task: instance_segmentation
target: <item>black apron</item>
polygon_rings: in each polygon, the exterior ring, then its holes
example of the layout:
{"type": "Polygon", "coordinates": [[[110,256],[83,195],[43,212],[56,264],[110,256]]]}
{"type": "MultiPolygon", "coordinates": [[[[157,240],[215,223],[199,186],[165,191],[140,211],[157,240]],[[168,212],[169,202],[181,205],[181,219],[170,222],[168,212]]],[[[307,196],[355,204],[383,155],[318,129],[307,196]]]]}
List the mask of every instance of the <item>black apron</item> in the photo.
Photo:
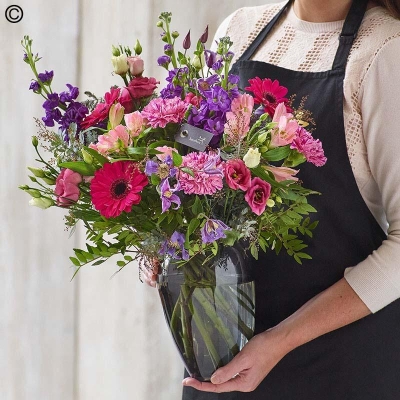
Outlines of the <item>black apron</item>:
{"type": "MultiPolygon", "coordinates": [[[[231,72],[239,74],[242,88],[247,86],[248,80],[255,77],[275,79],[290,90],[288,95],[296,94],[295,108],[303,96],[308,96],[304,107],[312,112],[317,127],[312,136],[321,139],[327,160],[327,165],[319,168],[307,163],[301,165],[299,176],[306,187],[319,191],[323,195],[310,197],[309,202],[319,210],[314,218],[320,221],[306,251],[314,258],[299,265],[282,251],[277,257],[272,250],[266,254],[261,251],[259,260],[254,262],[256,281],[256,334],[274,326],[292,314],[310,299],[342,278],[347,267],[355,266],[380,246],[387,237],[366,205],[358,189],[349,160],[346,145],[343,114],[343,83],[348,55],[368,4],[366,0],[354,0],[344,24],[332,69],[328,71],[315,73],[294,71],[250,59],[281,16],[291,4],[292,0],[276,15],[234,65],[231,72]]],[[[377,313],[318,338],[292,351],[278,363],[256,390],[250,393],[235,392],[222,394],[206,393],[184,387],[183,400],[400,400],[400,302],[396,301],[377,313]]]]}

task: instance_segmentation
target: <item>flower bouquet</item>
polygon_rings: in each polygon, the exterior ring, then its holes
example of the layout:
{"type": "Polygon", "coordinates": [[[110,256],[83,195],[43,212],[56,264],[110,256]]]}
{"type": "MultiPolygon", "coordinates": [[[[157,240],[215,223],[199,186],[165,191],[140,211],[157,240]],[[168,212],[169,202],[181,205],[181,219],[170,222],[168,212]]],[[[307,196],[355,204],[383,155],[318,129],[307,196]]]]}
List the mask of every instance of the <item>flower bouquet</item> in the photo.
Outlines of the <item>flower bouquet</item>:
{"type": "Polygon", "coordinates": [[[39,133],[31,139],[42,168],[30,168],[30,179],[37,187],[26,185],[19,187],[32,196],[30,204],[43,208],[62,207],[68,212],[65,218],[67,228],[74,228],[80,220],[86,229],[86,249],[74,249],[74,256],[70,258],[76,269],[75,274],[86,264],[99,265],[114,255],[120,257],[116,262],[119,271],[135,261],[141,269],[150,268],[156,258],[164,265],[159,280],[160,294],[168,322],[175,341],[190,374],[200,379],[208,379],[214,370],[229,361],[251,337],[254,331],[254,283],[246,269],[246,257],[258,258],[259,250],[280,252],[282,248],[299,263],[310,257],[304,250],[306,246],[298,235],[311,235],[318,222],[310,222],[309,214],[316,211],[306,200],[314,192],[301,186],[295,167],[306,161],[321,167],[326,161],[320,141],[314,139],[306,127],[313,122],[310,115],[302,106],[293,110],[291,99],[287,98],[288,89],[275,80],[255,78],[241,84],[248,93],[239,90],[239,77],[229,73],[233,57],[229,37],[220,38],[214,50],[206,50],[208,27],[196,43],[193,56],[188,54],[191,44],[190,33],[184,39],[181,51],[177,51],[179,33],[170,29],[171,13],[161,13],[157,25],[162,31],[164,52],[157,63],[167,71],[166,86],[157,94],[157,79],[143,76],[144,68],[139,40],[133,48],[119,46],[112,49],[113,72],[122,78],[122,86],[113,86],[102,98],[86,91],[86,101],[78,101],[79,89],[69,84],[64,92],[57,93],[52,90],[53,71],[37,72],[38,55],[32,52],[32,40],[27,36],[23,38],[24,60],[36,75],[29,88],[44,98],[45,117],[36,120],[39,133]],[[47,161],[40,151],[39,143],[52,157],[47,161]]]}

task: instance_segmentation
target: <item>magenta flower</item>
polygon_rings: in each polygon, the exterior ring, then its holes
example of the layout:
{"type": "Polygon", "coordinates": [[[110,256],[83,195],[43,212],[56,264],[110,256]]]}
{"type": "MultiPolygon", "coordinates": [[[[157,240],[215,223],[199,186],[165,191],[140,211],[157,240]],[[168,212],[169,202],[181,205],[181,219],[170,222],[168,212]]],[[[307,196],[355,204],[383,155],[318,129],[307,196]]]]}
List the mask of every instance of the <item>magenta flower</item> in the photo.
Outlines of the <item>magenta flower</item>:
{"type": "Polygon", "coordinates": [[[175,97],[171,99],[165,98],[167,99],[157,98],[152,100],[143,110],[141,114],[143,118],[147,119],[148,122],[151,127],[155,128],[159,127],[164,128],[169,123],[180,123],[183,119],[188,108],[188,104],[183,101],[178,97],[175,97]]]}
{"type": "Polygon", "coordinates": [[[291,149],[295,149],[305,156],[308,162],[310,162],[317,166],[322,166],[326,163],[327,159],[324,154],[324,151],[322,147],[322,144],[319,139],[314,139],[310,133],[301,127],[297,130],[297,134],[292,143],[291,144],[291,149]]]}
{"type": "Polygon", "coordinates": [[[55,193],[57,197],[57,205],[64,207],[69,207],[79,199],[80,193],[79,185],[82,181],[82,177],[80,174],[69,169],[63,169],[59,175],[56,180],[55,193]]]}
{"type": "Polygon", "coordinates": [[[179,183],[173,188],[171,188],[170,184],[168,180],[169,179],[164,179],[160,185],[161,196],[162,204],[162,211],[163,213],[169,209],[171,207],[172,203],[176,204],[175,210],[179,208],[181,204],[181,201],[179,197],[175,194],[174,193],[180,190],[179,183]]]}
{"type": "Polygon", "coordinates": [[[181,167],[186,167],[193,171],[193,176],[184,172],[179,171],[178,179],[181,189],[187,194],[211,195],[222,189],[223,185],[223,164],[218,156],[214,153],[196,152],[192,152],[183,157],[183,161],[181,167]]]}
{"type": "Polygon", "coordinates": [[[205,224],[203,228],[201,230],[201,234],[203,243],[210,243],[222,238],[226,238],[225,230],[231,230],[231,228],[221,221],[220,220],[208,219],[205,224]]]}
{"type": "Polygon", "coordinates": [[[251,185],[247,192],[246,191],[245,199],[254,213],[259,216],[265,211],[266,204],[270,196],[271,190],[271,185],[263,180],[257,177],[256,177],[251,181],[251,185]]]}
{"type": "Polygon", "coordinates": [[[226,183],[231,189],[236,190],[240,189],[243,191],[247,191],[251,184],[251,174],[250,170],[246,167],[245,163],[240,159],[231,159],[226,162],[224,170],[226,183]]]}

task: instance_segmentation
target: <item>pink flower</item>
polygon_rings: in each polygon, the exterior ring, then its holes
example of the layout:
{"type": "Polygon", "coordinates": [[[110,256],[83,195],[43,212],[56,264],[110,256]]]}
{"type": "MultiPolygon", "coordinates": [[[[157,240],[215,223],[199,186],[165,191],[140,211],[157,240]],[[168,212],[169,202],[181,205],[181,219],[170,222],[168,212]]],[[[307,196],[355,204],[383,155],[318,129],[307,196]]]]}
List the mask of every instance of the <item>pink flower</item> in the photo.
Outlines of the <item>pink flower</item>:
{"type": "Polygon", "coordinates": [[[78,200],[80,194],[80,190],[78,185],[82,182],[82,177],[80,174],[69,169],[63,169],[59,175],[56,180],[55,194],[57,195],[57,206],[68,207],[78,200]]]}
{"type": "Polygon", "coordinates": [[[226,114],[227,121],[224,126],[224,132],[228,137],[229,144],[235,144],[241,141],[247,134],[250,128],[250,115],[246,113],[240,112],[236,113],[228,112],[226,114]]]}
{"type": "Polygon", "coordinates": [[[241,111],[245,113],[251,114],[253,110],[254,104],[254,99],[251,95],[247,94],[241,94],[231,102],[231,111],[234,113],[241,111]]]}
{"type": "Polygon", "coordinates": [[[90,186],[90,193],[94,207],[99,211],[101,215],[107,218],[118,217],[123,211],[130,212],[133,205],[139,204],[141,200],[141,195],[139,194],[148,183],[146,175],[140,172],[136,163],[129,161],[119,161],[114,163],[106,163],[101,169],[97,170],[90,186]]]}
{"type": "Polygon", "coordinates": [[[300,171],[286,167],[276,167],[269,165],[270,166],[266,166],[266,169],[272,172],[274,176],[276,181],[279,182],[287,180],[298,181],[298,178],[293,175],[295,175],[300,171]]]}
{"type": "Polygon", "coordinates": [[[120,124],[123,118],[124,114],[124,108],[118,103],[116,103],[111,106],[109,113],[109,121],[110,123],[112,128],[114,128],[120,124]]]}
{"type": "Polygon", "coordinates": [[[183,161],[181,167],[186,167],[192,170],[194,177],[180,170],[179,172],[178,179],[181,188],[185,194],[196,194],[203,195],[205,194],[210,195],[215,193],[223,188],[223,172],[224,166],[220,159],[218,154],[201,152],[200,153],[192,152],[183,157],[183,161]]]}
{"type": "Polygon", "coordinates": [[[163,153],[164,154],[157,154],[156,156],[159,160],[164,162],[168,155],[169,156],[172,158],[172,151],[177,152],[177,149],[169,147],[170,146],[159,146],[161,147],[156,147],[155,150],[157,150],[163,153]]]}
{"type": "Polygon", "coordinates": [[[154,99],[144,108],[142,112],[142,116],[147,119],[151,127],[155,128],[159,127],[164,128],[169,123],[180,123],[183,119],[187,110],[188,104],[181,100],[177,97],[170,99],[166,99],[158,98],[154,99]]]}
{"type": "Polygon", "coordinates": [[[251,181],[251,185],[247,192],[246,191],[245,199],[254,213],[259,216],[265,211],[266,204],[270,196],[271,190],[271,185],[268,183],[257,177],[256,177],[251,181]]]}
{"type": "Polygon", "coordinates": [[[294,119],[292,114],[287,112],[286,107],[284,103],[280,103],[276,108],[273,118],[273,122],[277,123],[277,127],[272,131],[271,136],[271,140],[270,147],[272,148],[286,145],[291,143],[295,137],[299,126],[298,122],[294,119]]]}
{"type": "Polygon", "coordinates": [[[184,102],[188,103],[189,104],[193,105],[198,108],[199,108],[202,97],[200,96],[196,96],[194,93],[190,92],[185,96],[184,102]]]}
{"type": "Polygon", "coordinates": [[[286,117],[287,119],[291,119],[293,118],[293,114],[287,112],[287,109],[284,103],[279,103],[275,110],[275,112],[273,116],[272,121],[273,122],[279,123],[280,120],[282,116],[286,117]]]}
{"type": "Polygon", "coordinates": [[[116,128],[98,137],[98,144],[90,144],[89,147],[94,149],[100,153],[104,155],[114,152],[119,152],[125,149],[130,145],[131,138],[125,126],[119,125],[116,128]]]}
{"type": "Polygon", "coordinates": [[[131,136],[133,137],[137,137],[141,133],[143,126],[144,123],[143,118],[140,112],[139,111],[135,111],[135,112],[129,114],[125,114],[124,120],[131,136]]]}
{"type": "Polygon", "coordinates": [[[227,184],[230,188],[235,190],[240,189],[244,191],[247,191],[251,184],[251,175],[250,171],[242,160],[238,159],[234,159],[232,160],[228,160],[225,164],[224,172],[225,178],[227,184]]]}
{"type": "Polygon", "coordinates": [[[324,151],[322,147],[322,144],[319,139],[314,139],[310,133],[302,127],[298,129],[297,134],[290,147],[290,148],[298,151],[303,154],[307,161],[312,163],[317,166],[322,166],[326,163],[327,159],[324,154],[324,151]]]}
{"type": "Polygon", "coordinates": [[[130,56],[132,57],[127,57],[127,61],[129,66],[130,74],[131,72],[132,76],[138,76],[142,74],[144,70],[144,63],[143,59],[137,56],[130,56]]]}

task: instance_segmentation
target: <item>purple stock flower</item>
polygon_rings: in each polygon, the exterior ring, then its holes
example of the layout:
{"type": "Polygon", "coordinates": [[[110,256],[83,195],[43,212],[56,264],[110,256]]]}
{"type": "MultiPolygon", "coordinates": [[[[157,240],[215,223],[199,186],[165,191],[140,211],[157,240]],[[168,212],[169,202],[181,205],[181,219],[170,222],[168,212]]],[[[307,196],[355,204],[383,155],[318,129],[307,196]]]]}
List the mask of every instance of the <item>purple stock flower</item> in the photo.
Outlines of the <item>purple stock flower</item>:
{"type": "Polygon", "coordinates": [[[173,83],[169,83],[165,88],[161,90],[160,94],[162,98],[166,99],[167,98],[181,97],[182,91],[183,90],[182,86],[171,84],[173,83]]]}
{"type": "Polygon", "coordinates": [[[43,108],[48,111],[52,110],[57,107],[58,107],[59,103],[59,97],[57,93],[51,93],[48,95],[48,99],[43,103],[43,108]]]}
{"type": "Polygon", "coordinates": [[[61,114],[60,110],[57,108],[56,109],[52,109],[46,110],[46,115],[42,119],[44,123],[47,127],[53,127],[55,121],[58,122],[60,121],[62,115],[61,114]]]}
{"type": "Polygon", "coordinates": [[[199,78],[197,82],[198,90],[203,94],[209,93],[212,87],[220,82],[220,79],[218,75],[214,74],[207,78],[199,78]]]}
{"type": "Polygon", "coordinates": [[[74,100],[78,97],[79,93],[79,89],[69,84],[66,84],[67,88],[68,86],[68,91],[61,92],[59,96],[61,102],[65,103],[70,102],[74,100]]]}
{"type": "Polygon", "coordinates": [[[164,50],[165,54],[171,53],[173,50],[173,46],[169,44],[165,44],[167,45],[164,45],[164,50]]]}
{"type": "Polygon", "coordinates": [[[175,194],[174,195],[175,192],[180,190],[179,183],[173,188],[171,188],[170,184],[168,180],[169,179],[164,179],[160,185],[161,196],[162,204],[162,211],[163,213],[169,209],[171,207],[172,203],[176,204],[175,210],[179,208],[181,204],[181,201],[179,197],[175,194]]]}
{"type": "Polygon", "coordinates": [[[38,82],[34,80],[33,80],[30,85],[29,90],[33,90],[35,93],[39,93],[40,91],[40,86],[38,82]]]}
{"type": "Polygon", "coordinates": [[[217,72],[221,71],[222,67],[223,69],[223,64],[222,60],[220,60],[216,61],[212,66],[212,69],[217,72]]]}
{"type": "Polygon", "coordinates": [[[205,224],[203,228],[201,230],[201,234],[203,243],[210,243],[222,238],[226,238],[225,230],[231,230],[231,228],[221,221],[220,220],[208,219],[205,224]]]}
{"type": "Polygon", "coordinates": [[[173,70],[169,71],[168,77],[165,79],[172,84],[175,78],[180,81],[182,81],[185,75],[189,74],[187,73],[189,72],[187,67],[183,67],[181,68],[176,68],[173,70]]]}
{"type": "Polygon", "coordinates": [[[164,241],[160,250],[160,254],[166,254],[175,259],[182,259],[187,260],[189,259],[189,255],[187,251],[184,247],[185,238],[184,235],[176,231],[175,231],[169,240],[164,241]]]}
{"type": "Polygon", "coordinates": [[[167,68],[171,61],[171,59],[168,55],[165,55],[161,56],[157,59],[158,65],[163,67],[166,68],[167,68]]]}
{"type": "Polygon", "coordinates": [[[23,56],[23,61],[27,62],[28,60],[28,56],[25,52],[23,56]]]}
{"type": "Polygon", "coordinates": [[[82,104],[78,102],[71,102],[68,107],[64,114],[61,118],[59,122],[63,130],[67,130],[72,123],[76,123],[78,126],[89,112],[88,108],[82,104]]]}
{"type": "Polygon", "coordinates": [[[210,96],[207,96],[207,100],[210,110],[217,111],[221,111],[226,112],[230,110],[231,104],[231,100],[228,93],[221,87],[219,86],[214,86],[211,90],[210,96]]]}
{"type": "Polygon", "coordinates": [[[39,80],[44,84],[50,84],[53,78],[54,74],[54,72],[52,71],[46,71],[43,73],[39,73],[38,76],[39,80]]]}

